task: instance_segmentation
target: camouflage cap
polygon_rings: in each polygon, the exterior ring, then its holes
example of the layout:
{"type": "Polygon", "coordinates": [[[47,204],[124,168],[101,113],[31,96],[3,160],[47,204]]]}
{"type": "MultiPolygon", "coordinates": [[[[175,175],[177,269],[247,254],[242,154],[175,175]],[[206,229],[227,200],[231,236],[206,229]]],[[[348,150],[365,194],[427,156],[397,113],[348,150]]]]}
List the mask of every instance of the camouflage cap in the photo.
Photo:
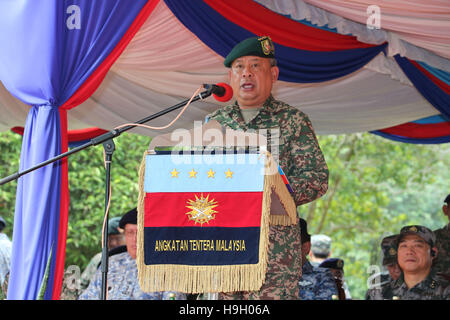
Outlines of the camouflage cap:
{"type": "Polygon", "coordinates": [[[342,259],[336,258],[331,258],[324,260],[319,266],[319,267],[324,268],[329,268],[334,269],[343,270],[344,266],[344,262],[342,259]]]}
{"type": "Polygon", "coordinates": [[[416,225],[412,225],[410,226],[406,226],[401,229],[398,239],[397,243],[397,247],[398,245],[404,236],[411,234],[413,234],[417,235],[426,241],[432,247],[433,247],[436,241],[435,233],[428,228],[424,226],[416,225]]]}
{"type": "Polygon", "coordinates": [[[316,235],[312,235],[311,238],[311,251],[315,254],[323,255],[327,255],[330,253],[331,249],[331,238],[323,234],[318,234],[316,235]]]}
{"type": "Polygon", "coordinates": [[[248,38],[242,41],[236,45],[234,47],[227,56],[224,61],[225,67],[230,68],[233,61],[240,57],[245,56],[257,56],[265,58],[275,58],[274,51],[274,46],[272,41],[269,36],[265,36],[261,37],[254,37],[248,38]]]}
{"type": "Polygon", "coordinates": [[[121,217],[113,217],[115,218],[111,218],[108,223],[108,235],[115,235],[120,234],[119,229],[119,223],[121,219],[121,217]]]}
{"type": "Polygon", "coordinates": [[[397,241],[398,235],[392,235],[382,239],[381,246],[383,257],[382,265],[384,266],[392,264],[397,262],[397,241]]]}

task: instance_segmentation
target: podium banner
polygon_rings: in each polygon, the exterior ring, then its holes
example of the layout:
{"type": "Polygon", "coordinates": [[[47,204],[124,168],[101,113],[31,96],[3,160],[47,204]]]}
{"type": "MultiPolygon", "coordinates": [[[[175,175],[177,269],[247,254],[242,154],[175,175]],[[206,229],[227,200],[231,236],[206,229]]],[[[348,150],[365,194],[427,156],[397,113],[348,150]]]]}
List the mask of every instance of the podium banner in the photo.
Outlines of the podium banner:
{"type": "MultiPolygon", "coordinates": [[[[138,213],[138,275],[141,287],[145,291],[165,291],[172,290],[189,293],[245,291],[258,290],[263,284],[267,267],[268,235],[272,191],[274,187],[272,178],[275,174],[267,175],[267,153],[201,154],[153,154],[145,153],[141,166],[140,177],[138,213]]],[[[283,186],[284,182],[276,172],[283,186]]]]}

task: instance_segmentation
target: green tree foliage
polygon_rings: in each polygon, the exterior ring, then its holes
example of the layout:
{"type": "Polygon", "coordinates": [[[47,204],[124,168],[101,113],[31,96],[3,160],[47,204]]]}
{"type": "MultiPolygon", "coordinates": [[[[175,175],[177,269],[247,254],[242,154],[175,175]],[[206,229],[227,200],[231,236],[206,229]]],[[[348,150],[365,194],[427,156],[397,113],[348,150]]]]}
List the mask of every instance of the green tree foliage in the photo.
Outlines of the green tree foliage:
{"type": "MultiPolygon", "coordinates": [[[[398,232],[401,226],[409,224],[423,224],[435,230],[447,223],[441,211],[442,201],[449,192],[450,145],[415,145],[390,141],[371,134],[333,135],[318,137],[330,170],[329,190],[323,197],[309,204],[299,207],[299,214],[308,221],[310,234],[324,233],[333,237],[332,256],[345,259],[345,276],[353,298],[362,299],[367,288],[368,266],[380,263],[379,243],[382,237],[398,232]]],[[[77,265],[83,270],[89,261],[101,248],[101,230],[104,216],[105,200],[103,146],[97,146],[72,155],[69,160],[70,205],[66,257],[66,266],[77,265]]],[[[113,157],[111,179],[112,188],[110,217],[119,216],[136,206],[138,194],[138,172],[143,154],[150,142],[150,138],[129,133],[125,133],[115,139],[116,149],[113,157]]],[[[21,140],[21,136],[8,132],[0,133],[0,178],[14,173],[18,170],[21,140]]],[[[11,238],[14,212],[16,181],[0,186],[0,213],[8,223],[7,233],[11,238]]]]}
{"type": "MultiPolygon", "coordinates": [[[[0,133],[0,179],[15,173],[19,170],[19,157],[21,149],[21,144],[22,138],[20,135],[10,132],[0,133]]],[[[0,186],[0,215],[6,220],[7,226],[4,231],[11,239],[12,233],[12,228],[14,220],[15,196],[17,185],[17,181],[12,181],[8,183],[0,186]]]]}
{"type": "MultiPolygon", "coordinates": [[[[77,265],[83,270],[93,256],[101,250],[101,232],[103,224],[105,207],[105,171],[103,151],[103,146],[100,145],[77,153],[69,158],[69,185],[70,193],[69,216],[66,256],[66,265],[77,265]]],[[[151,138],[133,134],[125,133],[114,140],[116,148],[111,165],[111,197],[109,214],[110,218],[122,215],[137,205],[138,193],[138,173],[143,155],[149,144],[151,138]]]]}
{"type": "MultiPolygon", "coordinates": [[[[101,232],[104,218],[105,204],[105,171],[103,153],[103,146],[99,145],[74,154],[68,158],[69,184],[70,195],[69,214],[66,249],[66,266],[77,265],[83,270],[90,260],[96,253],[101,251],[101,232]]],[[[148,146],[151,138],[134,134],[125,133],[115,139],[116,150],[114,153],[111,168],[111,199],[109,217],[120,216],[136,206],[138,194],[138,171],[144,152],[148,146]]],[[[0,133],[0,177],[5,177],[18,171],[22,136],[9,132],[0,133]]],[[[0,213],[5,219],[9,226],[5,231],[11,238],[13,230],[15,195],[17,182],[11,182],[0,187],[0,213]]]]}

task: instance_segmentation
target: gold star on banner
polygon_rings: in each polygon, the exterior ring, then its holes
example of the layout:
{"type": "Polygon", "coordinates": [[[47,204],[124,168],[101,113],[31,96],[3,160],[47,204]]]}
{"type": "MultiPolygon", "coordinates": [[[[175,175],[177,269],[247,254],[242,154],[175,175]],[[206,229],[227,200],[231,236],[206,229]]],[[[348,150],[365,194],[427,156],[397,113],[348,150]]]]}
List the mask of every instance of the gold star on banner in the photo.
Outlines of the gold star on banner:
{"type": "Polygon", "coordinates": [[[230,169],[227,169],[229,170],[225,172],[226,176],[226,178],[232,178],[232,176],[234,172],[230,171],[230,169]]]}
{"type": "Polygon", "coordinates": [[[189,178],[196,178],[196,176],[197,172],[192,169],[189,173],[189,178]]]}
{"type": "Polygon", "coordinates": [[[214,176],[215,172],[211,169],[206,173],[208,174],[208,178],[214,178],[214,176]]]}
{"type": "Polygon", "coordinates": [[[171,173],[171,177],[173,178],[175,178],[173,177],[178,178],[178,176],[179,172],[177,171],[175,170],[177,169],[173,169],[173,171],[171,173]]]}

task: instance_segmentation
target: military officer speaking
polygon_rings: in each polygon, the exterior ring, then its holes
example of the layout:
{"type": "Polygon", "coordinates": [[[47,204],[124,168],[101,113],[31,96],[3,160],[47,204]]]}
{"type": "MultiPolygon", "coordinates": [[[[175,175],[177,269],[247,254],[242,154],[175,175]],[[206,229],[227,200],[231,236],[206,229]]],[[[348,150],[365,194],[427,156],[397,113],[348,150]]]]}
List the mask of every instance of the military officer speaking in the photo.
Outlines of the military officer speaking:
{"type": "MultiPolygon", "coordinates": [[[[275,145],[269,138],[268,145],[273,156],[277,154],[278,163],[283,170],[293,190],[293,198],[297,206],[313,201],[324,194],[328,187],[328,169],[310,121],[306,114],[294,107],[275,99],[271,93],[273,84],[278,80],[279,70],[276,64],[274,45],[269,36],[247,38],[236,45],[227,56],[224,62],[225,67],[229,68],[229,80],[237,103],[222,108],[209,115],[207,119],[216,120],[223,126],[236,130],[264,130],[276,133],[278,141],[275,145]]],[[[298,225],[290,226],[271,226],[269,230],[269,242],[268,263],[265,283],[258,292],[239,292],[220,295],[218,299],[298,299],[299,293],[298,280],[301,275],[300,231],[298,225]]]]}

